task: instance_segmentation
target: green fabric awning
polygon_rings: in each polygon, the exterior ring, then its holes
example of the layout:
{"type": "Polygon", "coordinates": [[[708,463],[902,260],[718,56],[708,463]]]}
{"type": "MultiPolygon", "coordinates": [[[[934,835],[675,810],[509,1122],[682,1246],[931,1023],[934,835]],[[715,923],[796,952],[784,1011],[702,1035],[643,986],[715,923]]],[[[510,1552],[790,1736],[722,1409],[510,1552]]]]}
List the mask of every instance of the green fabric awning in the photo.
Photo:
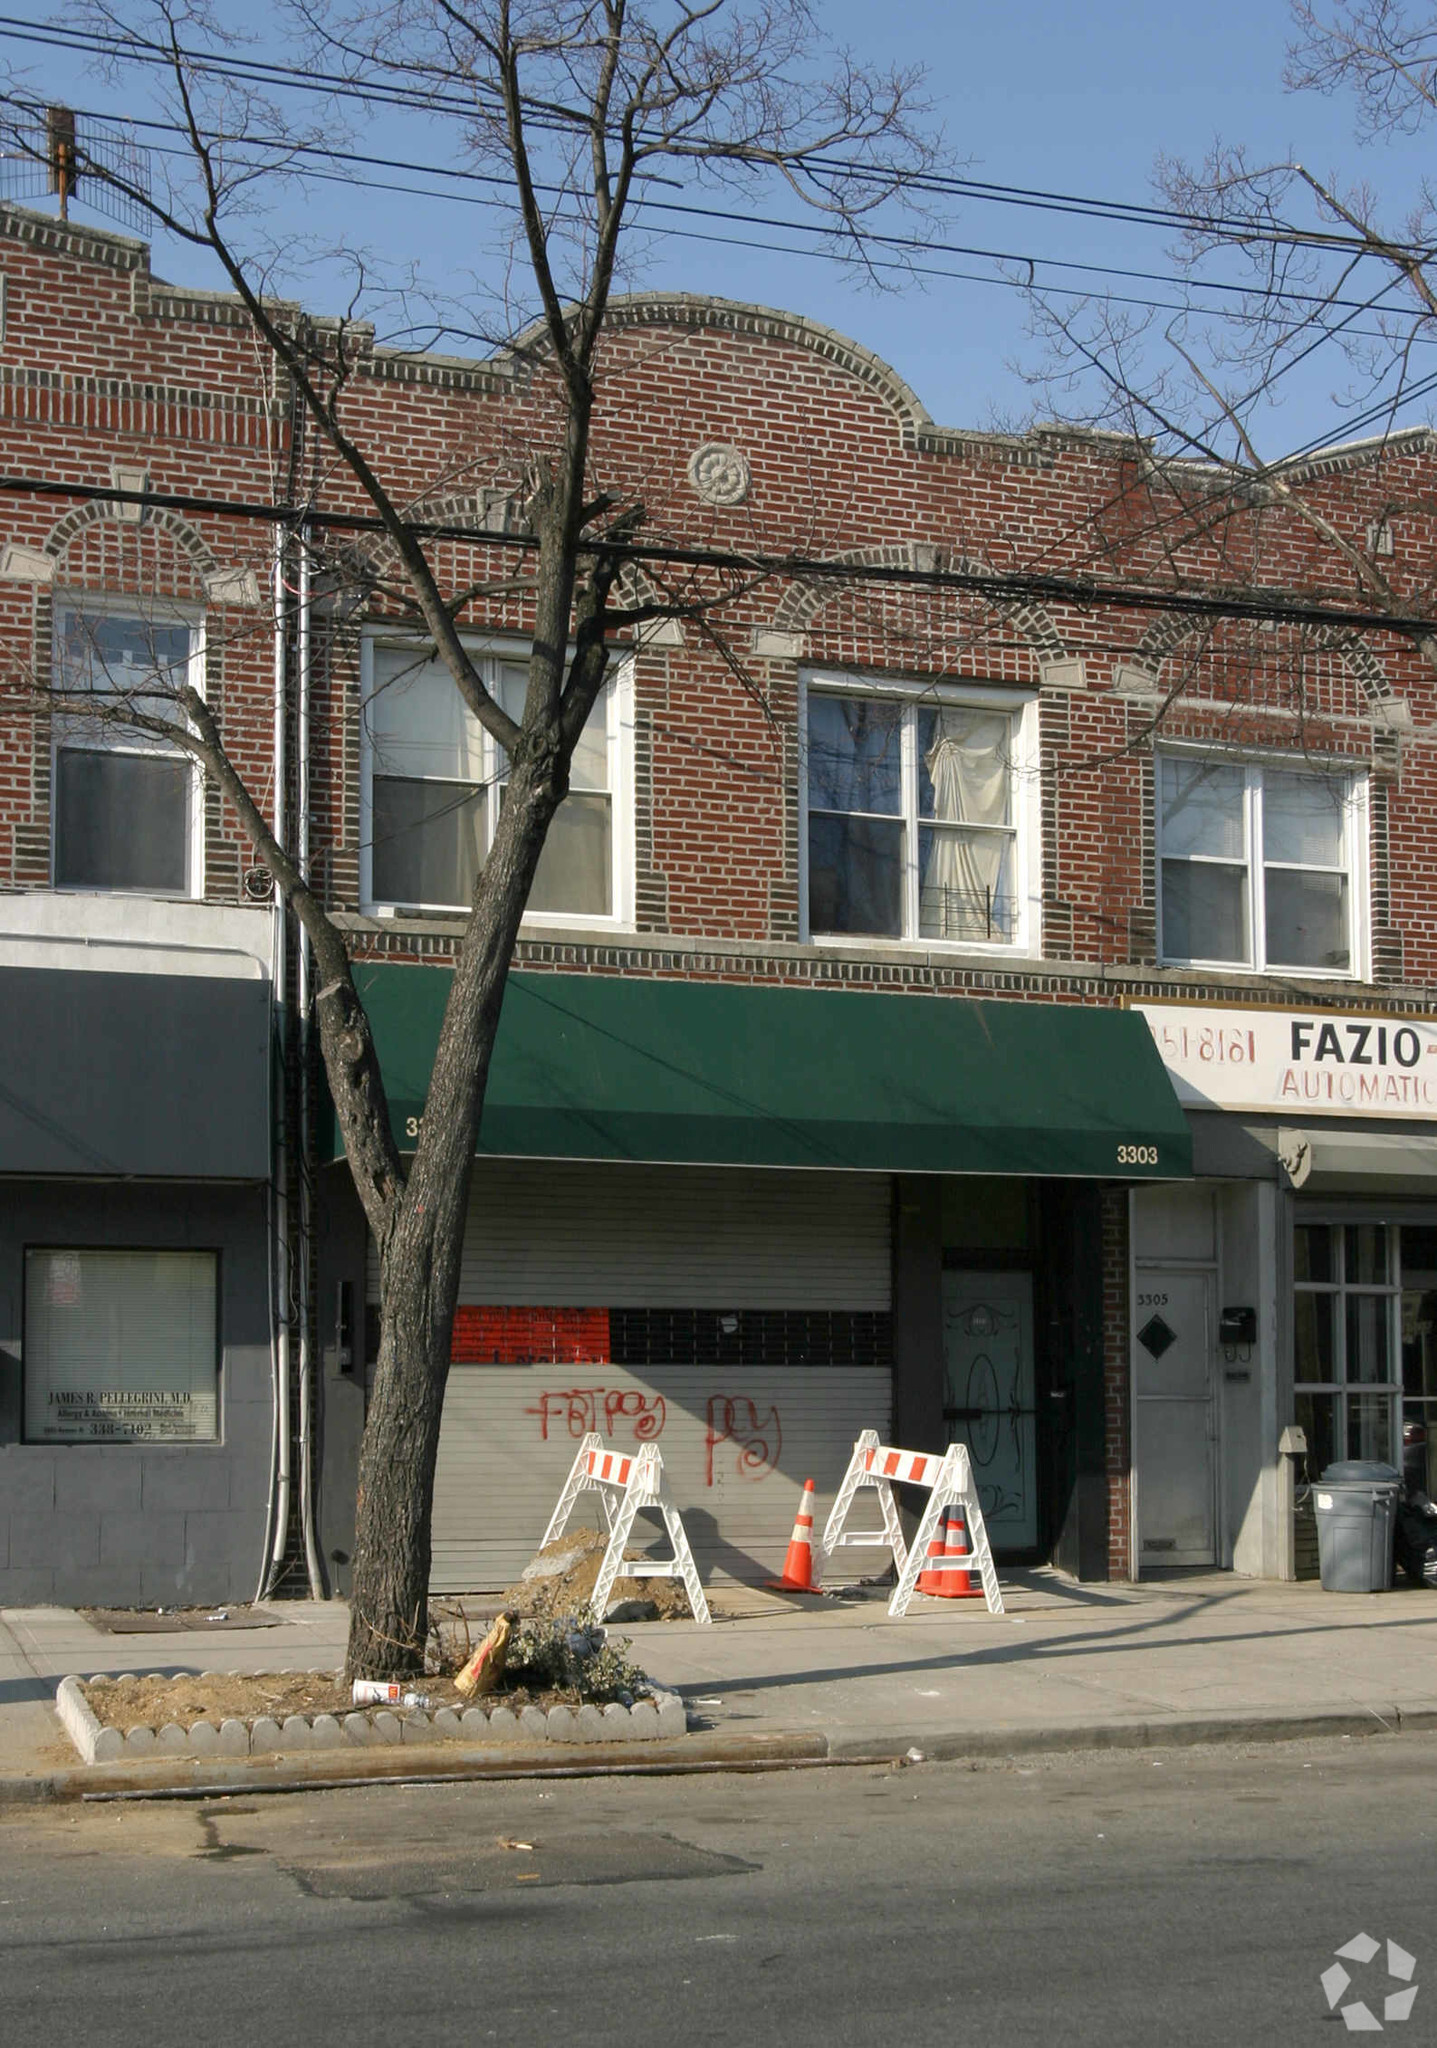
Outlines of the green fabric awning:
{"type": "MultiPolygon", "coordinates": [[[[740,986],[689,981],[515,972],[510,977],[481,1130],[479,1151],[493,1155],[883,1171],[1159,1179],[1191,1176],[1191,1143],[1185,1119],[1143,1018],[1115,1010],[1038,1003],[740,986]]],[[[450,981],[447,969],[361,963],[354,978],[372,1020],[397,1140],[413,1148],[450,981]]]]}

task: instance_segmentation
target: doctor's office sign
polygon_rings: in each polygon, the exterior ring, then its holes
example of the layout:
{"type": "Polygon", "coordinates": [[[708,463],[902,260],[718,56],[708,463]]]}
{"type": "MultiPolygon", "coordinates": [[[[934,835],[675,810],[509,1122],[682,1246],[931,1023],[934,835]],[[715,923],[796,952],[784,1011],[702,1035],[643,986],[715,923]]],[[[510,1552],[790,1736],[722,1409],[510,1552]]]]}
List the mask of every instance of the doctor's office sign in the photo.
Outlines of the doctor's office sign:
{"type": "Polygon", "coordinates": [[[1161,1003],[1132,1005],[1147,1023],[1183,1106],[1300,1114],[1437,1119],[1437,1022],[1398,1015],[1225,1007],[1204,1008],[1161,1003]]]}

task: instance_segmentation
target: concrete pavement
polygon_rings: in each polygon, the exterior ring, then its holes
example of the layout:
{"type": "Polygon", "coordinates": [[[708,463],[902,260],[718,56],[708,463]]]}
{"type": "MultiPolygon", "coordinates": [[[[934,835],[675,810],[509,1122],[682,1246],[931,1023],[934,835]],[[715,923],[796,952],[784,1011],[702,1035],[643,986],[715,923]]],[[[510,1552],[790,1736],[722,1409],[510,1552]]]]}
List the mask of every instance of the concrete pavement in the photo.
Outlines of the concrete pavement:
{"type": "MultiPolygon", "coordinates": [[[[1326,1594],[1314,1583],[1277,1586],[1216,1574],[1124,1585],[1077,1586],[1049,1569],[1004,1574],[1005,1615],[990,1617],[981,1601],[915,1601],[906,1618],[890,1621],[879,1589],[863,1599],[804,1599],[733,1586],[710,1588],[715,1624],[649,1623],[625,1629],[650,1676],[684,1693],[696,1733],[686,1743],[704,1761],[895,1757],[914,1747],[933,1757],[1063,1748],[1364,1732],[1437,1725],[1437,1593],[1413,1588],[1373,1596],[1326,1594]]],[[[347,1616],[343,1603],[274,1603],[272,1628],[110,1636],[67,1609],[6,1610],[0,1617],[0,1790],[43,1797],[70,1762],[49,1702],[65,1672],[333,1668],[342,1658],[347,1616]]],[[[410,1749],[375,1760],[387,1772],[461,1769],[465,1760],[453,1744],[442,1751],[410,1749]]],[[[631,1751],[570,1757],[569,1764],[634,1764],[631,1751]]],[[[129,1778],[158,1784],[169,1765],[129,1766],[129,1778]]],[[[340,1764],[306,1758],[307,1780],[340,1764]]]]}

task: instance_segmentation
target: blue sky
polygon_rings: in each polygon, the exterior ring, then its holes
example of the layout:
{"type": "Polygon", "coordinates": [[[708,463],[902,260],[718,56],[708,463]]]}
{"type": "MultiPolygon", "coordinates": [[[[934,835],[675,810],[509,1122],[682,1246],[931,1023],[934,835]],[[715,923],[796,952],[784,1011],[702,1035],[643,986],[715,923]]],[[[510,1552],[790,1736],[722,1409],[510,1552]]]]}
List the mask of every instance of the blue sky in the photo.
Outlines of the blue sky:
{"type": "MultiPolygon", "coordinates": [[[[1293,151],[1322,172],[1337,168],[1405,198],[1426,154],[1419,144],[1359,149],[1350,138],[1350,109],[1343,101],[1285,93],[1280,79],[1289,26],[1284,0],[1211,0],[1200,10],[1101,0],[1085,11],[1055,0],[1018,0],[1006,10],[926,0],[881,10],[859,0],[824,0],[819,13],[833,35],[876,62],[923,63],[951,143],[972,176],[1007,184],[1121,199],[1147,200],[1157,152],[1199,157],[1219,134],[1273,158],[1293,151]]],[[[657,287],[714,292],[800,311],[849,334],[891,362],[938,420],[958,427],[1018,422],[1035,401],[1014,365],[1033,361],[1020,295],[997,280],[998,266],[983,258],[940,254],[930,266],[967,275],[928,277],[895,293],[873,293],[825,262],[794,253],[674,237],[648,243],[645,282],[657,287]]],[[[493,274],[484,214],[448,203],[330,185],[310,188],[306,226],[323,245],[342,238],[440,279],[458,264],[493,274]]],[[[944,240],[1034,257],[1045,281],[1075,284],[1075,274],[1049,267],[1061,259],[1161,271],[1169,266],[1161,233],[1005,205],[964,202],[945,226],[944,240]]],[[[1268,422],[1268,453],[1342,431],[1342,366],[1318,358],[1268,422]]],[[[11,42],[0,53],[26,65],[30,90],[117,115],[140,110],[140,88],[88,78],[79,59],[57,53],[42,57],[11,42]]],[[[362,148],[434,159],[447,148],[444,137],[385,116],[365,127],[362,148]]],[[[156,245],[155,268],[181,281],[210,282],[193,254],[156,245]]],[[[338,283],[321,263],[303,281],[304,296],[321,311],[338,303],[338,283]]],[[[767,238],[732,226],[718,232],[750,242],[767,238]]],[[[1163,290],[1133,283],[1119,288],[1163,298],[1163,290]]],[[[267,54],[286,54],[276,35],[267,54]]]]}

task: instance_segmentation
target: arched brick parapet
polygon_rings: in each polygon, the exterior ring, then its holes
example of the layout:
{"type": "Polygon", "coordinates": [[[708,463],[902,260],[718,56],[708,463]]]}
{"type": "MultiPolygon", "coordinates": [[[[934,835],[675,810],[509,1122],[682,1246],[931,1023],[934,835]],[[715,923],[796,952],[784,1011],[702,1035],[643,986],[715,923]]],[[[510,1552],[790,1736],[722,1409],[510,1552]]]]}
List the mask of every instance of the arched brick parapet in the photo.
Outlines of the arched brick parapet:
{"type": "MultiPolygon", "coordinates": [[[[901,447],[927,453],[982,459],[1020,468],[1047,469],[1052,466],[1057,438],[1051,428],[1018,435],[942,426],[934,422],[914,391],[890,364],[855,340],[818,322],[767,306],[696,294],[634,294],[610,299],[605,323],[611,335],[627,330],[705,331],[804,349],[868,389],[890,411],[901,447]]],[[[527,365],[548,356],[551,344],[546,324],[537,320],[485,369],[487,376],[515,381],[527,365]]]]}

